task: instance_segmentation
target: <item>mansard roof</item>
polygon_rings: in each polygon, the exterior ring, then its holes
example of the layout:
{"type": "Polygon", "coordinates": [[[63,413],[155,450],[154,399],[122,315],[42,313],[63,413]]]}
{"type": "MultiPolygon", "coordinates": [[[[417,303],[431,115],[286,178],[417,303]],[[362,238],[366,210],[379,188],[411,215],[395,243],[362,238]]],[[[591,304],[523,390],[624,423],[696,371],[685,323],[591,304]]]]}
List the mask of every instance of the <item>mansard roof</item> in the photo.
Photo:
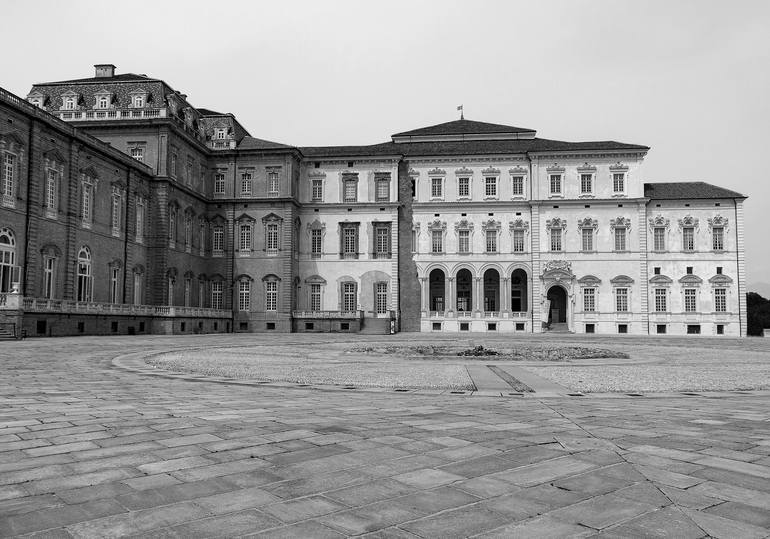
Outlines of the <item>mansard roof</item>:
{"type": "Polygon", "coordinates": [[[665,200],[692,199],[712,199],[735,198],[746,198],[746,196],[734,191],[730,190],[700,181],[692,182],[650,183],[644,183],[645,197],[652,199],[665,200]]]}
{"type": "Polygon", "coordinates": [[[266,150],[295,149],[295,147],[293,146],[257,138],[249,136],[245,136],[241,141],[237,148],[240,150],[266,150]]]}
{"type": "Polygon", "coordinates": [[[229,113],[222,113],[214,111],[209,109],[203,108],[197,108],[198,112],[202,115],[201,116],[207,117],[210,116],[230,116],[233,114],[229,113]]]}
{"type": "Polygon", "coordinates": [[[149,82],[161,82],[160,79],[151,78],[143,74],[123,73],[109,77],[102,76],[100,77],[89,77],[85,78],[60,81],[56,81],[37,83],[33,86],[56,85],[60,85],[80,83],[91,83],[130,82],[134,81],[149,82]]]}
{"type": "Polygon", "coordinates": [[[532,133],[534,136],[535,130],[531,129],[469,120],[463,119],[452,121],[394,134],[393,137],[412,137],[438,135],[459,135],[482,134],[500,134],[523,133],[532,133]]]}

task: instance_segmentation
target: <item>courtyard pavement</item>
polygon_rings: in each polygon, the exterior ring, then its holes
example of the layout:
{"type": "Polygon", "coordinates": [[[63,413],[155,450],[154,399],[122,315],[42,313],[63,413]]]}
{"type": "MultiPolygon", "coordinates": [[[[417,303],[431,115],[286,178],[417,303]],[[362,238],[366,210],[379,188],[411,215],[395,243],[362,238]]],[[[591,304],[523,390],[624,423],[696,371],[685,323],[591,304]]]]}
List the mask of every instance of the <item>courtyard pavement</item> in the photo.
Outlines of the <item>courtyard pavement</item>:
{"type": "MultiPolygon", "coordinates": [[[[83,337],[0,342],[0,536],[91,537],[139,536],[158,537],[258,536],[271,537],[466,537],[770,537],[770,396],[765,392],[726,392],[648,397],[533,395],[527,397],[381,391],[337,390],[217,382],[201,377],[173,378],[147,375],[113,365],[113,358],[142,350],[310,341],[352,341],[352,336],[226,336],[83,337]]],[[[416,341],[422,337],[406,334],[393,339],[416,341]]]]}

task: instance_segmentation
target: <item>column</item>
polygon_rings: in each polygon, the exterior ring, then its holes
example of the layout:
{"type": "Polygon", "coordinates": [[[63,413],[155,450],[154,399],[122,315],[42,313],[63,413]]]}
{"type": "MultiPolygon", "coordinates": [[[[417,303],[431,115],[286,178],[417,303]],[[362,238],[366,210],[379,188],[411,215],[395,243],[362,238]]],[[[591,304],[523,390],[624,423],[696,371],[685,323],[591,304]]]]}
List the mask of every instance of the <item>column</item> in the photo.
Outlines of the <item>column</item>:
{"type": "Polygon", "coordinates": [[[446,309],[446,316],[453,316],[456,308],[456,297],[455,279],[452,277],[447,277],[447,287],[448,291],[446,301],[447,299],[446,309]]]}
{"type": "Polygon", "coordinates": [[[479,277],[475,277],[476,284],[474,297],[475,311],[478,312],[482,311],[483,305],[483,278],[479,277]]]}
{"type": "Polygon", "coordinates": [[[422,313],[422,317],[427,317],[429,309],[429,296],[428,279],[425,277],[420,277],[421,290],[421,294],[422,300],[421,299],[422,313]]]}
{"type": "Polygon", "coordinates": [[[510,287],[510,278],[506,276],[501,279],[501,285],[500,312],[506,312],[510,310],[510,300],[511,296],[510,287]]]}

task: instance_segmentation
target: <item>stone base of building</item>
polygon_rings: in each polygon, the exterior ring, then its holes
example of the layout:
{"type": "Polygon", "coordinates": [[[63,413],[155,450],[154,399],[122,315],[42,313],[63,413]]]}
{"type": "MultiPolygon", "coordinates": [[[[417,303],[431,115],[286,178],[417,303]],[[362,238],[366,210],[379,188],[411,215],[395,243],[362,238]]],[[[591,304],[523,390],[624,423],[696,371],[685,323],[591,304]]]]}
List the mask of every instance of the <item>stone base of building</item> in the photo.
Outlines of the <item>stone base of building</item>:
{"type": "Polygon", "coordinates": [[[52,313],[24,313],[15,321],[26,337],[43,337],[85,335],[99,335],[186,334],[223,333],[231,332],[231,319],[191,318],[170,318],[164,317],[76,314],[52,313]]]}

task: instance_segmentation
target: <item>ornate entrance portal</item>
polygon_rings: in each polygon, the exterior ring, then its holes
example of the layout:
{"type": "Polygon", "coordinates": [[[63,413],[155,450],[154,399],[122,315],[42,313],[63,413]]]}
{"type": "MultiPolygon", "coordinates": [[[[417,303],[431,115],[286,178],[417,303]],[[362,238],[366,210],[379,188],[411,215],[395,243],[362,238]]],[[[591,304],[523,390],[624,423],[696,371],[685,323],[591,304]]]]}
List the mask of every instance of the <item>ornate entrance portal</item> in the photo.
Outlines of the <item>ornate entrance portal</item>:
{"type": "Polygon", "coordinates": [[[553,324],[560,323],[566,323],[567,319],[567,295],[565,289],[559,285],[554,285],[547,291],[547,298],[550,303],[549,321],[553,324]]]}

